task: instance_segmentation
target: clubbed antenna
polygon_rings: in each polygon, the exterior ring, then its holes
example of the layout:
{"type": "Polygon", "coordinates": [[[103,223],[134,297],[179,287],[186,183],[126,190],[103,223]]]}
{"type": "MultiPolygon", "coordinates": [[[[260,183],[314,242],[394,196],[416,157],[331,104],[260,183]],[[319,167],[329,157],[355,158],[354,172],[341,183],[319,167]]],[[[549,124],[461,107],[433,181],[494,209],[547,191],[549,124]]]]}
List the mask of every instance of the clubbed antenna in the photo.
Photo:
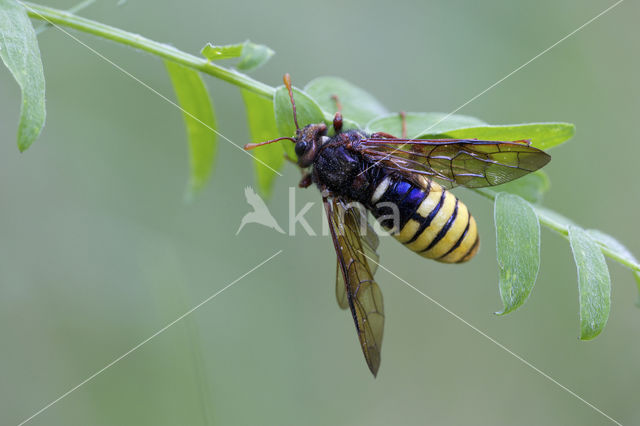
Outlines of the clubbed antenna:
{"type": "Polygon", "coordinates": [[[282,140],[289,140],[295,143],[296,142],[294,138],[288,137],[281,137],[275,139],[263,142],[257,143],[249,143],[245,145],[244,144],[244,149],[247,150],[251,150],[257,147],[276,142],[282,140]]]}
{"type": "Polygon", "coordinates": [[[292,90],[292,86],[290,74],[286,73],[283,78],[284,84],[286,87],[288,91],[292,106],[294,122],[297,130],[299,130],[299,125],[298,125],[296,108],[292,90]]]}

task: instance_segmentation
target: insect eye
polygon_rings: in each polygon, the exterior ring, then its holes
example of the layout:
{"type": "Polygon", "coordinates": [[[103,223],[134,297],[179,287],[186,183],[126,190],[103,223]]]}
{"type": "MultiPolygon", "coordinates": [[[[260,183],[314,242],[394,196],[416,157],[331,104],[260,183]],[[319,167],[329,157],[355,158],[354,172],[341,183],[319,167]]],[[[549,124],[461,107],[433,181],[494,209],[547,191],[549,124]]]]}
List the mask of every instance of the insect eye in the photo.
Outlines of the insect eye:
{"type": "Polygon", "coordinates": [[[307,150],[309,145],[307,141],[302,140],[298,142],[297,142],[295,146],[295,152],[298,157],[301,157],[307,150]]]}

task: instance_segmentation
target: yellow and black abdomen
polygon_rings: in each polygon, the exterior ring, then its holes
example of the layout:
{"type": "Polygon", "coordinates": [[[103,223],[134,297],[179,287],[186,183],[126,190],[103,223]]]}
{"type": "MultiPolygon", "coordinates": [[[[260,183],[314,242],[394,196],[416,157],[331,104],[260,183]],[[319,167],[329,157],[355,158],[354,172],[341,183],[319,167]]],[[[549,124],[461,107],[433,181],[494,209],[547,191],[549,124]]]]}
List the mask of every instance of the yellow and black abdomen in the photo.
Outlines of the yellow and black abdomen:
{"type": "Polygon", "coordinates": [[[458,263],[467,261],[475,255],[478,249],[479,241],[476,223],[465,205],[453,194],[434,181],[429,181],[426,187],[420,187],[400,177],[387,175],[378,184],[372,194],[370,201],[370,208],[374,216],[378,218],[384,227],[391,230],[395,238],[412,250],[424,257],[447,263],[458,263]]]}

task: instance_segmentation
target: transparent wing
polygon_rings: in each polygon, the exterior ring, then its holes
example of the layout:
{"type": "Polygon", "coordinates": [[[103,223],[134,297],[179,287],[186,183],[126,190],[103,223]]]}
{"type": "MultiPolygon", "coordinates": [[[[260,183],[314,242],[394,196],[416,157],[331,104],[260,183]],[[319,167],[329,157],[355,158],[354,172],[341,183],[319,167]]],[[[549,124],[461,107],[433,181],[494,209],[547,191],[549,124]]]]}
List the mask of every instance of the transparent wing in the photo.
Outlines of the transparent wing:
{"type": "MultiPolygon", "coordinates": [[[[361,215],[356,212],[352,212],[354,221],[357,221],[357,228],[360,234],[363,250],[367,257],[367,260],[372,259],[376,262],[368,262],[372,275],[374,275],[377,269],[379,257],[376,250],[379,244],[379,240],[377,234],[368,222],[365,210],[363,208],[361,215]]],[[[336,285],[335,289],[337,302],[341,309],[346,309],[349,307],[345,283],[340,266],[340,261],[338,258],[336,268],[336,285]]]]}
{"type": "Polygon", "coordinates": [[[359,209],[347,206],[339,200],[333,199],[324,201],[331,233],[338,260],[339,270],[345,290],[346,297],[342,298],[338,292],[338,303],[342,306],[345,300],[351,311],[362,350],[370,370],[376,376],[380,364],[382,337],[384,324],[383,303],[381,292],[377,284],[373,279],[373,271],[366,253],[371,249],[374,253],[377,246],[377,237],[373,238],[367,231],[361,232],[361,225],[367,225],[363,220],[359,209]]]}
{"type": "Polygon", "coordinates": [[[381,163],[406,175],[415,175],[436,180],[448,188],[458,185],[474,188],[499,185],[521,177],[542,167],[550,161],[551,157],[543,151],[529,145],[527,141],[513,141],[515,142],[448,139],[413,139],[374,138],[362,139],[357,148],[372,160],[381,163]]]}

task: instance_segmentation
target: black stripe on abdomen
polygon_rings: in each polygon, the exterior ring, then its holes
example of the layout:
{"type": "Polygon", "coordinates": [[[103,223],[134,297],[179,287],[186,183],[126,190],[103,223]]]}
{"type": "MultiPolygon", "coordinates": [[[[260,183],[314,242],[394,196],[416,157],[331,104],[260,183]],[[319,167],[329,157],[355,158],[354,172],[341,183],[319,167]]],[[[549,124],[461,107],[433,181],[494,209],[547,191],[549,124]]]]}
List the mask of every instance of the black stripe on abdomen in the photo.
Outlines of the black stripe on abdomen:
{"type": "Polygon", "coordinates": [[[449,218],[446,223],[431,242],[427,248],[423,252],[430,250],[440,241],[444,238],[447,233],[456,219],[458,210],[458,205],[459,201],[456,197],[454,210],[452,214],[449,218]]]}
{"type": "Polygon", "coordinates": [[[405,244],[410,244],[415,242],[423,233],[425,229],[429,227],[434,218],[438,213],[442,207],[445,200],[448,192],[442,189],[439,200],[436,206],[430,211],[426,217],[425,217],[420,213],[416,210],[413,215],[412,219],[413,219],[420,223],[417,231],[411,240],[410,240],[405,244]]]}
{"type": "Polygon", "coordinates": [[[460,201],[451,193],[431,180],[425,189],[404,180],[387,176],[377,187],[372,197],[371,210],[375,217],[384,219],[380,223],[390,230],[396,220],[399,231],[393,233],[394,237],[421,256],[448,263],[463,262],[473,257],[477,251],[478,243],[477,227],[465,204],[460,201]],[[394,208],[398,214],[394,217],[393,212],[394,208]],[[393,203],[393,207],[388,205],[382,203],[393,203]],[[373,203],[374,198],[378,203],[373,203]]]}

